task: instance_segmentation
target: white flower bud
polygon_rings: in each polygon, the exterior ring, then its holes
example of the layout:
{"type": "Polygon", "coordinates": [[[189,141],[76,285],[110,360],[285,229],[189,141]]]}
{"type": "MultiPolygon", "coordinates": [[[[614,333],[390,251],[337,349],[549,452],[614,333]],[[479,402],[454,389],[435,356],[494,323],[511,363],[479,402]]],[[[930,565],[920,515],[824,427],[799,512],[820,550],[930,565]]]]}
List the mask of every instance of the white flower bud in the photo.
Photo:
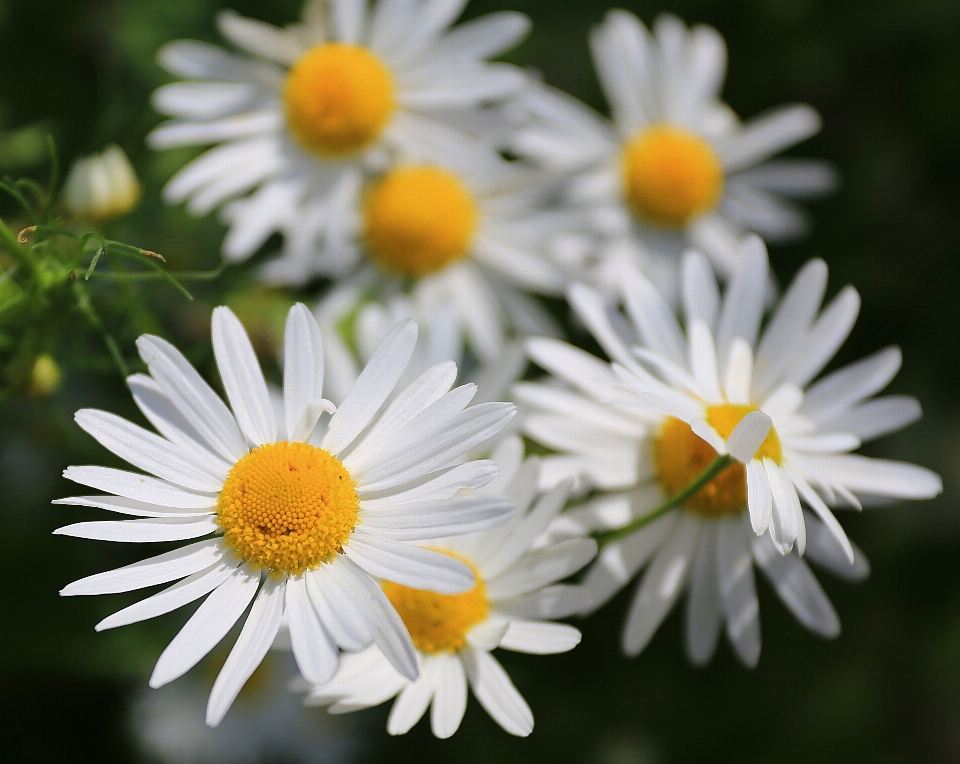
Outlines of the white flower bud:
{"type": "Polygon", "coordinates": [[[66,207],[75,216],[102,222],[121,216],[131,210],[138,202],[141,194],[140,185],[135,172],[123,150],[115,144],[110,144],[102,154],[96,154],[78,159],[73,165],[65,183],[63,196],[66,207]]]}

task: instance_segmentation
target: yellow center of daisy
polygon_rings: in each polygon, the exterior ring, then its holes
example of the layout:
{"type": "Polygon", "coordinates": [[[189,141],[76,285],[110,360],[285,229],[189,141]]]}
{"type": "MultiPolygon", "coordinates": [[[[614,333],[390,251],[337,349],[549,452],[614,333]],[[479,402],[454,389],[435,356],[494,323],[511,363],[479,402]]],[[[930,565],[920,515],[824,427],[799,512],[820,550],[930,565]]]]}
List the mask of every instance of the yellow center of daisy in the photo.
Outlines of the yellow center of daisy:
{"type": "Polygon", "coordinates": [[[287,123],[292,134],[307,150],[325,157],[340,157],[354,153],[367,147],[379,136],[395,108],[394,84],[390,72],[380,60],[363,47],[339,43],[328,43],[314,47],[291,67],[284,86],[287,123]]]}
{"type": "MultiPolygon", "coordinates": [[[[692,483],[716,457],[717,451],[693,432],[689,425],[678,419],[669,416],[664,423],[654,449],[658,480],[667,496],[674,496],[692,483]]],[[[706,517],[717,517],[736,514],[745,509],[747,500],[746,474],[743,464],[737,463],[726,469],[684,503],[684,508],[706,517]]],[[[706,419],[724,439],[728,438],[738,423],[750,412],[756,410],[754,406],[731,404],[708,406],[706,419]]],[[[756,453],[756,458],[769,458],[779,463],[782,459],[781,443],[775,430],[771,428],[765,440],[756,453]]]]}
{"type": "Polygon", "coordinates": [[[409,277],[420,277],[436,272],[467,254],[477,225],[478,211],[474,198],[459,178],[445,170],[430,166],[410,166],[396,169],[386,174],[367,194],[364,206],[365,238],[368,249],[381,267],[390,272],[409,277]]]}
{"type": "Polygon", "coordinates": [[[340,461],[323,449],[301,442],[282,441],[259,446],[241,458],[228,473],[217,503],[217,521],[224,532],[224,540],[240,559],[274,573],[299,573],[318,566],[341,551],[358,521],[359,501],[353,479],[340,461]]]}
{"type": "Polygon", "coordinates": [[[457,595],[448,595],[410,588],[391,582],[383,583],[384,592],[397,611],[406,626],[417,649],[425,653],[453,652],[465,647],[467,631],[487,618],[489,607],[483,581],[475,567],[466,560],[448,552],[443,552],[468,564],[475,575],[476,585],[471,591],[457,595]]]}
{"type": "Polygon", "coordinates": [[[634,212],[643,219],[660,226],[672,228],[680,227],[717,204],[723,185],[723,170],[719,159],[712,147],[701,137],[684,129],[662,125],[656,125],[641,131],[624,146],[622,162],[626,197],[634,212]]]}

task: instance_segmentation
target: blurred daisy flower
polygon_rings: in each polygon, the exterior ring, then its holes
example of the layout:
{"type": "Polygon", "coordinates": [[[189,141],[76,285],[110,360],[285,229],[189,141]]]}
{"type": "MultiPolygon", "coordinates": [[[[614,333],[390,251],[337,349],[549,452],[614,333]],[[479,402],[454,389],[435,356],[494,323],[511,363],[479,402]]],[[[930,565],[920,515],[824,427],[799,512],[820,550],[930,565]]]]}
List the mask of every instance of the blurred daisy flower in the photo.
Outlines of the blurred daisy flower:
{"type": "Polygon", "coordinates": [[[544,458],[548,484],[569,474],[577,476],[602,493],[559,519],[555,532],[584,533],[611,531],[636,524],[637,530],[607,544],[585,580],[599,608],[649,563],[629,612],[622,646],[631,655],[641,652],[682,591],[688,586],[687,645],[691,659],[700,664],[710,659],[723,623],[739,657],[749,666],[759,658],[760,636],[753,562],[763,570],[784,602],[805,626],[827,637],[840,632],[836,614],[801,555],[853,579],[866,574],[866,565],[829,508],[933,497],[942,492],[941,478],[924,467],[849,453],[866,441],[901,428],[921,417],[916,399],[898,395],[874,398],[891,380],[901,365],[901,351],[893,346],[814,381],[847,337],[859,311],[859,296],[847,286],[821,311],[827,278],[826,264],[814,259],[801,270],[758,339],[768,277],[766,252],[759,237],[745,240],[738,267],[722,299],[707,258],[692,251],[682,259],[684,332],[664,297],[640,274],[626,281],[626,316],[605,308],[600,294],[579,284],[569,291],[574,309],[614,363],[608,364],[563,342],[547,339],[529,340],[529,357],[554,376],[549,383],[520,383],[514,396],[529,409],[523,424],[527,435],[561,453],[544,458]],[[721,453],[737,459],[680,506],[647,523],[637,521],[692,484],[721,453]]]}
{"type": "Polygon", "coordinates": [[[141,187],[134,169],[122,149],[113,143],[101,153],[80,158],[72,166],[65,181],[63,192],[64,205],[71,214],[77,217],[98,222],[105,222],[124,215],[135,207],[141,197],[141,187]]]}
{"type": "Polygon", "coordinates": [[[330,706],[331,713],[342,713],[377,705],[396,696],[386,727],[391,735],[405,734],[431,708],[431,726],[435,737],[446,738],[456,733],[466,709],[468,685],[486,711],[511,735],[527,736],[535,724],[529,707],[491,652],[495,647],[533,654],[551,654],[569,651],[580,642],[580,631],[570,626],[551,622],[582,610],[591,600],[585,587],[555,583],[580,570],[596,554],[596,543],[591,539],[569,539],[546,545],[536,543],[566,502],[570,486],[569,480],[538,497],[539,458],[523,459],[523,444],[516,436],[503,442],[492,457],[501,466],[498,478],[478,492],[488,496],[505,496],[516,500],[519,509],[510,522],[498,528],[429,545],[469,565],[476,575],[477,586],[465,594],[450,596],[385,582],[382,588],[411,633],[421,666],[421,678],[414,683],[397,672],[375,646],[357,655],[345,656],[337,676],[328,685],[310,688],[306,703],[330,706]]]}
{"type": "Polygon", "coordinates": [[[212,324],[214,354],[231,410],[171,344],[147,334],[136,343],[150,375],[133,375],[128,381],[136,403],[161,436],[104,411],[82,409],[76,422],[111,451],[149,475],[93,466],[67,468],[64,477],[108,494],[61,499],[57,503],[97,507],[143,519],[78,523],[57,530],[62,535],[121,542],[166,542],[211,537],[122,568],[86,577],[63,588],[62,595],[91,595],[130,591],[173,581],[174,585],[101,621],[99,630],[152,618],[207,596],[158,660],[149,684],[157,688],[183,675],[220,642],[253,603],[236,642],[214,684],[207,707],[206,723],[216,726],[269,649],[285,619],[295,659],[303,675],[322,685],[336,674],[340,649],[357,652],[376,642],[400,673],[414,681],[419,675],[415,652],[407,631],[374,578],[454,595],[475,587],[473,572],[465,563],[411,542],[472,532],[507,521],[514,502],[498,497],[455,495],[463,489],[478,488],[493,479],[498,468],[489,461],[464,461],[462,456],[500,431],[515,414],[511,404],[491,403],[467,407],[476,390],[471,384],[450,390],[457,374],[453,363],[431,367],[385,406],[409,361],[417,341],[417,324],[410,319],[394,326],[338,408],[323,398],[323,352],[319,327],[303,304],[290,310],[286,328],[282,418],[275,415],[268,389],[246,332],[228,308],[215,309],[212,324]],[[322,413],[335,411],[320,435],[315,427],[322,413]]]}
{"type": "Polygon", "coordinates": [[[148,139],[155,149],[189,145],[219,144],[186,166],[167,185],[163,194],[169,203],[187,202],[189,212],[202,215],[226,203],[222,215],[229,228],[222,248],[226,259],[236,262],[250,257],[275,231],[284,234],[284,266],[275,267],[272,279],[297,283],[317,272],[340,274],[351,264],[353,248],[345,229],[353,223],[366,170],[386,170],[400,157],[411,162],[462,161],[465,156],[496,156],[496,152],[462,126],[481,120],[482,108],[517,92],[527,82],[523,71],[511,65],[484,61],[512,46],[528,32],[528,18],[518,13],[494,13],[450,29],[467,0],[381,0],[369,9],[365,0],[312,0],[306,4],[301,22],[281,29],[226,11],[216,17],[220,33],[244,53],[239,55],[196,41],[173,41],[159,52],[159,63],[172,74],[191,81],[165,85],[154,94],[154,107],[175,119],[158,127],[148,139]]]}
{"type": "Polygon", "coordinates": [[[614,9],[593,32],[590,39],[595,65],[612,111],[610,122],[565,93],[541,86],[529,88],[513,104],[530,118],[513,136],[512,149],[552,170],[574,174],[566,199],[586,229],[602,239],[585,259],[584,276],[609,293],[616,293],[624,264],[639,265],[672,303],[677,296],[679,256],[686,246],[695,245],[707,254],[722,277],[729,277],[736,268],[737,239],[747,232],[756,232],[771,242],[799,235],[807,228],[804,212],[783,197],[802,198],[821,194],[837,184],[834,170],[824,162],[799,159],[770,160],[773,155],[817,133],[821,124],[818,114],[808,105],[782,106],[743,124],[719,96],[727,65],[724,40],[713,28],[701,25],[689,29],[674,16],[660,16],[651,34],[633,14],[614,9]]]}
{"type": "MultiPolygon", "coordinates": [[[[446,313],[458,344],[466,344],[474,356],[488,363],[498,359],[510,333],[558,333],[554,321],[527,292],[561,295],[566,280],[543,245],[557,224],[556,215],[545,208],[552,190],[539,173],[510,166],[498,159],[459,164],[459,169],[435,164],[399,165],[368,184],[346,231],[345,245],[351,250],[352,272],[341,279],[340,286],[352,285],[365,295],[382,301],[406,292],[420,321],[436,323],[438,310],[446,313]]],[[[299,282],[318,272],[323,258],[312,255],[304,261],[282,257],[267,264],[262,273],[268,282],[299,282]]]]}

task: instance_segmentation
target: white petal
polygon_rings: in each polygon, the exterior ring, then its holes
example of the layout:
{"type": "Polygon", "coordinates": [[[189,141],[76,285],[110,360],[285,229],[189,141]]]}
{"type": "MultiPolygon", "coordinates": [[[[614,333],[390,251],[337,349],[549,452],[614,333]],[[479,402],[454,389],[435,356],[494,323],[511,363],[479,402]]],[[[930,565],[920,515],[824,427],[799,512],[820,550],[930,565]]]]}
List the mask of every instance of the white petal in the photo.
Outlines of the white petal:
{"type": "Polygon", "coordinates": [[[388,718],[387,727],[388,734],[393,735],[405,734],[421,719],[434,696],[437,678],[434,665],[432,660],[425,660],[419,680],[406,685],[394,703],[388,718]]]}
{"type": "Polygon", "coordinates": [[[741,338],[737,337],[732,342],[723,385],[726,399],[731,403],[743,405],[750,404],[752,400],[751,390],[753,375],[753,357],[750,345],[741,338]]]}
{"type": "Polygon", "coordinates": [[[769,416],[761,411],[751,411],[737,424],[726,443],[728,452],[742,463],[748,463],[753,460],[757,451],[763,444],[772,426],[772,422],[769,416]]]}
{"type": "MultiPolygon", "coordinates": [[[[134,516],[164,518],[177,517],[198,519],[212,514],[212,508],[185,510],[161,506],[115,496],[100,495],[102,496],[88,496],[68,497],[55,500],[51,503],[58,505],[69,505],[101,508],[114,512],[134,516]]],[[[216,500],[212,497],[210,500],[214,505],[216,500]]]]}
{"type": "Polygon", "coordinates": [[[815,110],[805,104],[794,104],[779,107],[746,123],[721,149],[721,156],[725,170],[729,173],[754,165],[774,154],[817,133],[821,126],[821,119],[815,110]]]}
{"type": "Polygon", "coordinates": [[[756,592],[753,571],[753,560],[749,545],[749,535],[741,517],[732,517],[721,521],[718,525],[717,542],[717,575],[726,617],[727,634],[739,658],[749,667],[754,667],[759,658],[761,644],[759,620],[759,603],[756,592]]]}
{"type": "Polygon", "coordinates": [[[499,403],[487,403],[473,406],[450,418],[446,423],[425,431],[417,431],[416,420],[397,435],[396,445],[405,447],[396,454],[376,464],[357,477],[359,490],[363,492],[379,491],[401,485],[448,466],[472,449],[484,443],[501,431],[516,414],[516,408],[511,404],[499,403]]]}
{"type": "Polygon", "coordinates": [[[194,601],[212,591],[228,578],[241,563],[237,560],[220,561],[176,583],[164,590],[123,609],[100,621],[95,628],[97,632],[142,621],[170,612],[194,601]]]}
{"type": "Polygon", "coordinates": [[[698,320],[703,321],[711,331],[714,331],[719,310],[720,298],[715,275],[706,257],[696,250],[690,250],[684,254],[682,262],[682,286],[684,310],[687,325],[691,325],[698,320]]]}
{"type": "Polygon", "coordinates": [[[636,573],[658,550],[671,533],[680,514],[679,512],[671,512],[626,538],[609,544],[601,550],[596,563],[590,569],[584,581],[584,585],[592,594],[592,603],[586,607],[584,614],[592,613],[608,601],[632,579],[636,573]]]}
{"type": "Polygon", "coordinates": [[[742,260],[727,289],[716,335],[717,354],[723,363],[729,358],[730,348],[734,338],[740,337],[752,346],[755,344],[760,323],[764,311],[765,297],[768,284],[768,260],[765,246],[759,237],[752,235],[745,238],[742,248],[742,260]]]}
{"type": "Polygon", "coordinates": [[[273,643],[280,626],[283,615],[285,580],[268,578],[254,603],[238,638],[214,684],[207,704],[206,719],[207,726],[216,727],[224,717],[245,683],[260,664],[273,643]]]}
{"type": "Polygon", "coordinates": [[[570,539],[541,550],[532,552],[521,559],[502,575],[487,582],[487,596],[494,600],[505,599],[522,595],[563,579],[580,569],[594,557],[597,549],[596,542],[592,539],[570,539]]]}
{"type": "Polygon", "coordinates": [[[533,729],[533,716],[526,702],[516,689],[509,677],[497,661],[488,653],[468,646],[460,651],[473,693],[493,719],[510,734],[521,736],[527,736],[533,729]]]}
{"type": "Polygon", "coordinates": [[[697,321],[689,329],[689,339],[690,365],[697,383],[704,392],[708,401],[721,402],[723,398],[718,365],[717,350],[714,345],[712,334],[704,323],[697,321]]]}
{"type": "Polygon", "coordinates": [[[284,336],[284,420],[288,437],[292,437],[308,405],[322,399],[324,368],[323,347],[320,332],[315,319],[303,304],[298,303],[288,312],[284,336]]]}
{"type": "Polygon", "coordinates": [[[472,461],[434,473],[427,478],[402,491],[396,493],[390,492],[379,498],[362,498],[360,505],[362,509],[377,512],[409,504],[449,499],[462,490],[476,490],[488,485],[498,475],[499,469],[495,461],[485,459],[472,461]]]}
{"type": "Polygon", "coordinates": [[[243,17],[231,10],[225,10],[218,13],[216,17],[217,28],[230,42],[253,54],[284,65],[293,64],[304,52],[303,47],[294,35],[287,31],[257,20],[243,17]]]}
{"type": "Polygon", "coordinates": [[[339,663],[339,651],[324,627],[309,597],[304,574],[288,577],[285,589],[285,609],[289,629],[292,649],[299,670],[304,679],[313,684],[322,685],[331,680],[336,673],[339,663]]]}
{"type": "Polygon", "coordinates": [[[110,492],[129,499],[162,506],[183,509],[207,509],[216,505],[216,497],[209,494],[194,493],[158,479],[135,473],[97,466],[71,466],[64,471],[63,477],[86,486],[110,492]]]}
{"type": "Polygon", "coordinates": [[[411,318],[397,324],[377,349],[331,420],[321,446],[336,455],[352,443],[364,428],[368,425],[392,391],[408,363],[417,341],[417,324],[411,318]]]}
{"type": "Polygon", "coordinates": [[[394,507],[376,512],[364,511],[360,519],[364,528],[398,541],[421,541],[482,531],[503,523],[514,514],[516,507],[514,502],[507,498],[480,496],[459,496],[448,499],[394,507]]]}
{"type": "Polygon", "coordinates": [[[757,563],[766,575],[782,600],[802,624],[812,631],[825,637],[836,637],[840,631],[839,619],[835,610],[805,562],[793,554],[783,555],[776,549],[768,536],[752,538],[753,553],[757,563]]]}
{"type": "Polygon", "coordinates": [[[334,641],[344,650],[357,653],[369,646],[373,641],[376,629],[368,607],[363,607],[364,589],[355,584],[352,575],[354,569],[338,560],[333,563],[322,566],[305,574],[307,593],[324,627],[334,641]]]}
{"type": "Polygon", "coordinates": [[[196,538],[216,532],[219,528],[216,518],[211,516],[205,516],[201,518],[148,518],[136,520],[83,522],[65,526],[53,531],[54,534],[88,539],[134,543],[142,543],[176,541],[196,538]]]}
{"type": "Polygon", "coordinates": [[[510,622],[509,629],[499,646],[504,649],[533,654],[554,654],[570,651],[581,642],[581,634],[579,630],[569,625],[540,621],[532,621],[515,619],[510,622]]]}
{"type": "Polygon", "coordinates": [[[206,444],[204,438],[174,403],[169,399],[155,380],[148,375],[134,374],[127,378],[127,383],[137,406],[155,428],[166,438],[189,452],[201,468],[212,475],[224,478],[232,465],[221,458],[213,448],[206,444]]]}
{"type": "Polygon", "coordinates": [[[457,655],[450,653],[441,653],[434,656],[436,676],[436,686],[431,711],[431,726],[433,733],[437,738],[444,739],[451,737],[457,730],[465,712],[467,703],[467,680],[461,661],[457,655]]]}
{"type": "Polygon", "coordinates": [[[498,613],[518,618],[541,619],[559,619],[583,612],[592,605],[593,597],[589,589],[583,585],[558,584],[546,587],[535,592],[512,599],[496,601],[495,606],[498,613]]]}
{"type": "Polygon", "coordinates": [[[822,424],[832,430],[851,433],[864,442],[888,433],[896,431],[920,419],[922,412],[919,402],[911,396],[891,395],[870,400],[853,407],[838,415],[832,416],[822,424]]]}
{"type": "Polygon", "coordinates": [[[257,446],[276,441],[277,427],[265,381],[250,340],[241,323],[229,308],[221,306],[214,310],[212,320],[212,338],[214,353],[226,393],[241,429],[249,440],[257,446]]]}
{"type": "Polygon", "coordinates": [[[645,574],[630,608],[623,635],[622,646],[627,655],[636,655],[643,650],[675,602],[687,580],[697,545],[701,521],[688,513],[680,512],[673,531],[659,551],[645,574]]]}
{"type": "Polygon", "coordinates": [[[782,467],[803,498],[814,510],[842,548],[851,565],[854,561],[854,554],[852,546],[844,530],[823,500],[796,469],[792,468],[788,463],[782,467]]]}
{"type": "Polygon", "coordinates": [[[637,274],[627,274],[624,286],[624,292],[627,310],[644,344],[657,353],[664,355],[676,364],[684,364],[686,343],[672,309],[656,288],[644,276],[637,274]]]}
{"type": "Polygon", "coordinates": [[[784,375],[783,380],[803,387],[820,372],[842,345],[855,323],[860,307],[860,297],[853,287],[847,286],[837,295],[820,315],[796,352],[793,360],[784,375]]]}
{"type": "Polygon", "coordinates": [[[706,665],[714,654],[723,621],[723,611],[717,578],[716,555],[716,536],[717,522],[704,522],[691,572],[691,588],[686,604],[686,618],[685,639],[687,654],[693,664],[700,666],[706,665]]]}
{"type": "Polygon", "coordinates": [[[193,574],[208,567],[222,558],[226,553],[221,540],[212,539],[202,541],[120,568],[86,577],[68,585],[59,593],[64,596],[109,594],[130,591],[164,583],[193,574]]]}
{"type": "Polygon", "coordinates": [[[862,581],[869,577],[870,566],[863,552],[851,542],[854,554],[854,562],[850,562],[843,547],[824,523],[819,521],[809,513],[805,513],[805,522],[808,534],[805,558],[814,562],[846,580],[856,582],[862,581]]]}
{"type": "Polygon", "coordinates": [[[939,495],[943,489],[942,480],[939,475],[923,467],[903,462],[865,457],[853,454],[823,456],[815,460],[816,465],[825,471],[829,476],[851,491],[882,496],[910,499],[926,499],[939,495]]]}
{"type": "Polygon", "coordinates": [[[902,355],[898,347],[888,347],[864,359],[846,366],[828,375],[809,388],[806,392],[802,413],[816,420],[825,420],[829,417],[842,413],[852,405],[881,391],[893,378],[899,370],[902,362],[902,355]]]}
{"type": "Polygon", "coordinates": [[[208,596],[162,653],[151,676],[149,684],[153,688],[158,688],[183,675],[206,655],[221,641],[240,618],[260,587],[260,571],[246,564],[236,570],[208,596]]]}
{"type": "Polygon", "coordinates": [[[812,259],[797,274],[764,332],[757,349],[755,371],[756,396],[762,400],[779,381],[794,358],[815,317],[822,301],[827,282],[827,266],[821,259],[812,259]]]}
{"type": "Polygon", "coordinates": [[[771,518],[773,500],[768,479],[762,463],[755,459],[746,464],[748,506],[752,528],[757,535],[761,535],[767,531],[771,518]]]}
{"type": "Polygon", "coordinates": [[[719,454],[727,454],[727,444],[724,440],[708,422],[702,419],[696,419],[690,422],[690,426],[692,430],[696,435],[707,443],[719,454]]]}
{"type": "Polygon", "coordinates": [[[372,575],[413,588],[449,594],[459,594],[473,589],[475,585],[473,574],[465,564],[447,555],[404,542],[395,541],[370,534],[362,534],[358,528],[344,549],[346,556],[372,575]]]}
{"type": "Polygon", "coordinates": [[[763,465],[773,500],[773,506],[771,532],[775,540],[789,550],[797,539],[799,534],[799,526],[802,521],[801,509],[798,495],[792,482],[779,465],[768,458],[763,458],[763,465]]]}
{"type": "Polygon", "coordinates": [[[228,463],[232,465],[247,452],[243,436],[234,418],[225,404],[180,352],[169,343],[157,337],[143,335],[136,341],[140,356],[147,365],[151,375],[166,395],[212,448],[228,463]]]}

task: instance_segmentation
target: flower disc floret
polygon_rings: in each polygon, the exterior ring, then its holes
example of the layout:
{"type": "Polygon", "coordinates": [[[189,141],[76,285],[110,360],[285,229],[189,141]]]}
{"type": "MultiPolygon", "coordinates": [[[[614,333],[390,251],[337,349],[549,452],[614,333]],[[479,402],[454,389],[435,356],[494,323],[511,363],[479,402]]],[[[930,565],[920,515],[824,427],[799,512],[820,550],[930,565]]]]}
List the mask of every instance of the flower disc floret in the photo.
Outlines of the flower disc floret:
{"type": "Polygon", "coordinates": [[[225,542],[240,559],[274,573],[300,573],[330,560],[341,551],[358,521],[359,501],[354,482],[343,464],[326,450],[301,442],[282,441],[259,446],[240,459],[229,472],[217,502],[217,522],[223,530],[225,542]]]}
{"type": "Polygon", "coordinates": [[[667,228],[681,227],[697,216],[715,207],[720,198],[724,177],[721,162],[712,147],[702,137],[683,129],[662,125],[658,125],[643,130],[625,145],[622,159],[625,191],[629,204],[637,215],[648,222],[667,228]]]}
{"type": "MultiPolygon", "coordinates": [[[[667,496],[676,495],[692,483],[718,455],[714,448],[694,433],[688,424],[670,416],[665,420],[655,445],[655,456],[658,480],[667,496]]],[[[746,473],[743,465],[738,463],[728,467],[683,504],[685,509],[705,517],[718,517],[738,514],[746,509],[747,503],[746,473]]],[[[756,410],[753,406],[731,404],[707,407],[707,421],[724,439],[728,438],[738,423],[750,412],[756,410]]],[[[776,431],[772,428],[754,458],[769,458],[778,463],[782,460],[782,448],[776,431]]]]}
{"type": "Polygon", "coordinates": [[[490,609],[483,581],[478,572],[469,561],[452,554],[445,552],[467,564],[474,573],[476,584],[472,590],[458,595],[447,595],[424,590],[415,589],[391,582],[383,583],[384,592],[405,624],[417,649],[424,653],[454,652],[466,646],[466,634],[472,627],[485,620],[490,609]]]}
{"type": "Polygon", "coordinates": [[[314,47],[298,60],[289,71],[283,90],[287,123],[292,134],[307,150],[324,157],[340,157],[352,154],[366,148],[378,138],[395,109],[395,89],[391,73],[377,57],[361,46],[338,43],[328,43],[314,47]]]}
{"type": "Polygon", "coordinates": [[[390,272],[409,277],[420,277],[436,272],[467,254],[477,225],[478,209],[473,196],[460,179],[446,170],[430,166],[411,166],[396,169],[385,175],[367,194],[364,207],[365,236],[368,249],[381,267],[390,272]]]}

